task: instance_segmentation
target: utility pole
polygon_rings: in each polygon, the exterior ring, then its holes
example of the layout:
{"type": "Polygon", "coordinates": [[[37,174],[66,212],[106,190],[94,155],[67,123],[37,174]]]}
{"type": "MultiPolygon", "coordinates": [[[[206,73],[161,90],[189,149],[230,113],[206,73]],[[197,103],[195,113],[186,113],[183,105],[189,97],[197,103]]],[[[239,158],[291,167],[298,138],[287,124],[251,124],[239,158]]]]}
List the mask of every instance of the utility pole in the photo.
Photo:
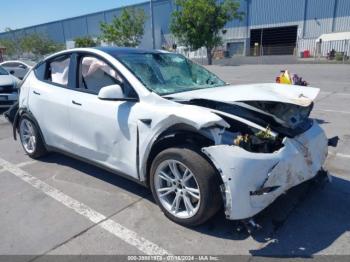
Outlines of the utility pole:
{"type": "Polygon", "coordinates": [[[155,38],[154,23],[154,17],[153,6],[153,2],[154,1],[150,0],[150,8],[151,22],[151,26],[152,42],[152,48],[155,49],[155,38]]]}

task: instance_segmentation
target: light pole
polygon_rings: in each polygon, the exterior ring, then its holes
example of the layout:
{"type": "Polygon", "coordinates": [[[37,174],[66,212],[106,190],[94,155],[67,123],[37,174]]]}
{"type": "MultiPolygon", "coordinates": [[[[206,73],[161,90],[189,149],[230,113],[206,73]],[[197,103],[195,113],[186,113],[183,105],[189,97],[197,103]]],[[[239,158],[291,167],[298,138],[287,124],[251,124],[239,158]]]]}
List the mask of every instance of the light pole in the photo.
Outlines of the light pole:
{"type": "Polygon", "coordinates": [[[155,39],[154,24],[154,17],[153,6],[153,2],[154,1],[150,0],[150,10],[151,22],[151,26],[152,42],[152,48],[155,49],[155,39]]]}

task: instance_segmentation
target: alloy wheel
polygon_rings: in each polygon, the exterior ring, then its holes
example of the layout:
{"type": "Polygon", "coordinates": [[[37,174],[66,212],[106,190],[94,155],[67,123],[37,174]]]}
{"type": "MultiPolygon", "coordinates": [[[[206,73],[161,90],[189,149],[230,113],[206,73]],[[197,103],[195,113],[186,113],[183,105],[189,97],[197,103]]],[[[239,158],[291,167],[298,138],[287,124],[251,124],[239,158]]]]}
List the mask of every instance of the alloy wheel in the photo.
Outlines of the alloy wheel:
{"type": "Polygon", "coordinates": [[[166,160],[159,165],[155,173],[154,185],[158,197],[163,207],[170,213],[178,218],[185,219],[192,217],[198,212],[201,198],[199,186],[195,177],[189,168],[182,163],[176,160],[166,160]]]}
{"type": "Polygon", "coordinates": [[[20,124],[20,134],[22,143],[27,153],[31,154],[35,152],[36,148],[36,135],[35,130],[33,125],[29,120],[25,119],[23,119],[20,124]]]}

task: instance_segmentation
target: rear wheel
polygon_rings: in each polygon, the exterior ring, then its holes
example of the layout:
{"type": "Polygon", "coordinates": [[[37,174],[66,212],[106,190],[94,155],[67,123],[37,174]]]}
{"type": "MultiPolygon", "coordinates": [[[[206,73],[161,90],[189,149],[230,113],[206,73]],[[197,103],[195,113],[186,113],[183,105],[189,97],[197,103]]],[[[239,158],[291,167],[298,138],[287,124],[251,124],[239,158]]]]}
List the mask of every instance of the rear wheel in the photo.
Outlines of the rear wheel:
{"type": "Polygon", "coordinates": [[[154,159],[151,169],[151,180],[150,182],[153,195],[156,201],[166,216],[175,222],[187,226],[196,226],[205,222],[213,216],[221,207],[221,200],[219,190],[219,181],[215,170],[202,155],[195,150],[183,147],[185,148],[170,148],[163,151],[154,159]]]}
{"type": "Polygon", "coordinates": [[[39,132],[37,127],[32,120],[25,116],[22,116],[19,122],[19,130],[20,138],[22,145],[23,148],[28,155],[33,158],[38,158],[46,154],[47,152],[39,132]]]}

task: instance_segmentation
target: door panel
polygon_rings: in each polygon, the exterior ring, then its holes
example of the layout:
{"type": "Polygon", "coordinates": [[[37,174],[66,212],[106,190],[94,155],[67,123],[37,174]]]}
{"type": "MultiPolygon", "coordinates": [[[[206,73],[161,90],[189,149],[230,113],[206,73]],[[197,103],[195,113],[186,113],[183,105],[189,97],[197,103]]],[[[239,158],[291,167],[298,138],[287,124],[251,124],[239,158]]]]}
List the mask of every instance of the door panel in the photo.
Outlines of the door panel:
{"type": "Polygon", "coordinates": [[[71,63],[70,54],[54,58],[43,64],[36,69],[36,78],[32,79],[28,103],[30,110],[38,122],[39,125],[44,137],[46,144],[67,151],[71,151],[72,146],[71,139],[72,137],[69,116],[69,108],[71,96],[74,91],[68,88],[68,77],[71,63]]]}
{"type": "Polygon", "coordinates": [[[37,120],[44,137],[46,144],[65,150],[69,150],[71,147],[71,136],[69,115],[69,111],[68,107],[72,91],[68,89],[60,87],[39,81],[36,81],[31,84],[31,88],[29,98],[29,107],[32,113],[37,120]]]}
{"type": "Polygon", "coordinates": [[[121,84],[122,80],[121,76],[107,63],[101,59],[90,55],[82,55],[77,58],[77,74],[79,80],[76,84],[77,89],[71,98],[69,112],[71,121],[72,133],[73,152],[79,156],[136,178],[138,177],[136,156],[137,158],[137,128],[136,123],[131,116],[135,102],[99,100],[98,95],[100,89],[106,86],[116,84],[121,84]]]}
{"type": "Polygon", "coordinates": [[[73,140],[73,152],[79,156],[93,161],[136,178],[138,177],[137,172],[136,154],[137,142],[137,127],[134,121],[131,120],[130,116],[134,103],[118,101],[105,101],[98,99],[97,95],[80,92],[75,92],[71,100],[70,111],[71,126],[73,133],[72,142],[73,140]]]}

